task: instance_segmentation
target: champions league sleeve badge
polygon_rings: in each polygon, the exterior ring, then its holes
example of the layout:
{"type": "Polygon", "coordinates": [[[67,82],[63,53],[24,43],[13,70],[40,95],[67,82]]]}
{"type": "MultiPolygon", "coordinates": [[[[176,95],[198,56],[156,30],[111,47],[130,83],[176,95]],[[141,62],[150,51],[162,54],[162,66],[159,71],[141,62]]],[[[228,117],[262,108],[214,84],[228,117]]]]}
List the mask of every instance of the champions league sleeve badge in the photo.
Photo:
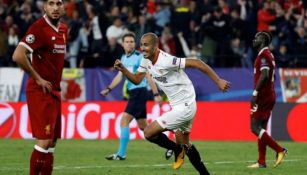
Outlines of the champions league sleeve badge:
{"type": "Polygon", "coordinates": [[[29,34],[25,37],[27,38],[25,39],[27,43],[31,44],[34,43],[35,39],[35,36],[33,34],[29,34]]]}

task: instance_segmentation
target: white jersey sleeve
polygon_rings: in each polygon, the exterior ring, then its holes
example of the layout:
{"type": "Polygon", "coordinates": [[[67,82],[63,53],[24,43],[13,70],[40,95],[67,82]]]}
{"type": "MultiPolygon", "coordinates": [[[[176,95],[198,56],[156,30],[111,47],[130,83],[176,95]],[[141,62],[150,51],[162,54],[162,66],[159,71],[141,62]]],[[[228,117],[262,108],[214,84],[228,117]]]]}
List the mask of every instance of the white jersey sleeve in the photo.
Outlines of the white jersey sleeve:
{"type": "Polygon", "coordinates": [[[164,67],[164,68],[169,69],[175,70],[178,69],[184,69],[185,67],[186,58],[180,58],[176,57],[164,52],[160,52],[162,53],[160,54],[164,56],[162,62],[162,63],[164,67]]]}
{"type": "Polygon", "coordinates": [[[140,65],[137,70],[137,72],[147,72],[148,62],[148,60],[147,60],[143,58],[142,57],[140,65]]]}

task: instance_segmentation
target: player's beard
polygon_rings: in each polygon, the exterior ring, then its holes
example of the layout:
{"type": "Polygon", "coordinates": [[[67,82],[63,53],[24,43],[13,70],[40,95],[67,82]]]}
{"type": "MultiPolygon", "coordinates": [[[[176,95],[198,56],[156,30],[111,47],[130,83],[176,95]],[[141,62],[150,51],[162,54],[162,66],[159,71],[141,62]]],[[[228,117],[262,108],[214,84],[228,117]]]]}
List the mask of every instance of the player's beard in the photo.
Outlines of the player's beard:
{"type": "Polygon", "coordinates": [[[50,13],[46,13],[46,16],[51,23],[52,25],[57,26],[60,20],[61,16],[60,13],[58,16],[54,17],[53,17],[52,13],[48,14],[50,13]]]}
{"type": "Polygon", "coordinates": [[[55,26],[57,26],[60,20],[60,18],[58,18],[54,19],[47,16],[50,22],[55,26]]]}

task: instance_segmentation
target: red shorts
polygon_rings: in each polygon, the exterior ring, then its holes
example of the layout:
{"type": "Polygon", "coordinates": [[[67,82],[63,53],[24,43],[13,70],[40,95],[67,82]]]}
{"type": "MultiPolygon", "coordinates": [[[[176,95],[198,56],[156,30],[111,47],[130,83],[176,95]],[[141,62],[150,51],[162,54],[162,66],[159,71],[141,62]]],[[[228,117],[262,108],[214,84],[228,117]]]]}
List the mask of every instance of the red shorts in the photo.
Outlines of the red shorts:
{"type": "Polygon", "coordinates": [[[275,104],[275,100],[274,102],[260,103],[259,102],[257,111],[252,113],[251,116],[256,119],[263,120],[268,120],[270,118],[272,110],[275,104]]]}
{"type": "Polygon", "coordinates": [[[33,137],[44,140],[45,139],[49,139],[60,138],[61,136],[61,99],[51,93],[44,94],[42,91],[37,90],[37,91],[26,91],[28,108],[29,113],[33,137]]]}

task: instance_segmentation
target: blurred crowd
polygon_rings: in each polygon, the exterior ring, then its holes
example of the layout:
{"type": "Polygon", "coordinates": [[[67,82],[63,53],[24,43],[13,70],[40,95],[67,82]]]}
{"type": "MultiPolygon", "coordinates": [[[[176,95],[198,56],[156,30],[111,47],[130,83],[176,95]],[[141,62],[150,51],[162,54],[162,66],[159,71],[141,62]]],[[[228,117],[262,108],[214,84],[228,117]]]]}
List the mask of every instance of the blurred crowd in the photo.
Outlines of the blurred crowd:
{"type": "MultiPolygon", "coordinates": [[[[192,57],[201,59],[213,67],[244,67],[251,68],[257,52],[252,47],[252,40],[256,32],[264,30],[270,31],[273,35],[271,47],[275,56],[277,67],[307,67],[307,42],[306,38],[307,20],[307,3],[300,0],[83,0],[65,0],[66,15],[63,20],[69,25],[69,36],[65,66],[73,68],[78,67],[90,68],[97,67],[112,69],[113,63],[124,53],[121,44],[121,37],[125,32],[132,31],[136,34],[138,47],[140,38],[145,32],[154,32],[159,36],[161,49],[179,57],[192,57]]],[[[16,66],[12,59],[12,53],[19,41],[24,35],[30,25],[43,14],[43,0],[0,0],[0,67],[7,66],[16,66]]]]}

